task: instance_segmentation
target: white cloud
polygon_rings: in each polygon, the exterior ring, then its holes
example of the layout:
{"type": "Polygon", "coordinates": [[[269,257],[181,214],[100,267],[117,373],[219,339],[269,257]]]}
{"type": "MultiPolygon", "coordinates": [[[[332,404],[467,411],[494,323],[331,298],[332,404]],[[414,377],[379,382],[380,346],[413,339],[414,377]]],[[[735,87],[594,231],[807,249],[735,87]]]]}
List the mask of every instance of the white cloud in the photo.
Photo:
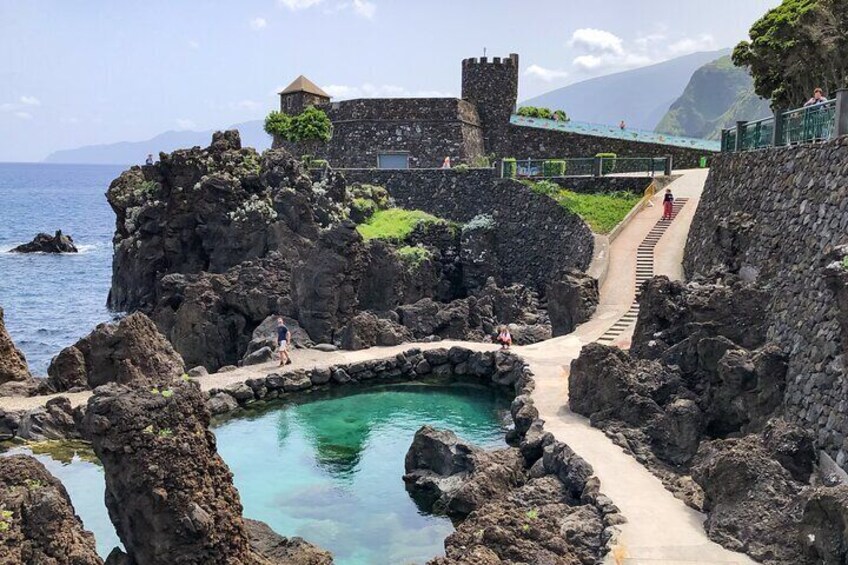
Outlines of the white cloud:
{"type": "Polygon", "coordinates": [[[278,0],[279,4],[293,11],[302,10],[313,6],[319,4],[324,0],[278,0]]]}
{"type": "Polygon", "coordinates": [[[675,56],[679,56],[700,51],[707,51],[716,49],[716,42],[714,37],[709,34],[703,34],[695,38],[685,38],[669,45],[668,48],[669,53],[675,56]]]}
{"type": "Polygon", "coordinates": [[[376,11],[376,4],[367,0],[353,0],[352,6],[355,13],[359,15],[368,19],[373,19],[376,11]]]}
{"type": "Polygon", "coordinates": [[[20,119],[29,120],[33,118],[32,114],[23,111],[19,111],[14,113],[15,116],[20,119]]]}
{"type": "Polygon", "coordinates": [[[194,40],[189,40],[188,43],[189,48],[193,50],[197,50],[201,47],[200,46],[199,42],[194,40]]]}
{"type": "Polygon", "coordinates": [[[536,78],[546,82],[550,82],[554,80],[567,77],[569,73],[567,71],[555,69],[549,69],[532,63],[524,72],[525,76],[536,78]]]}
{"type": "Polygon", "coordinates": [[[21,96],[20,101],[23,105],[28,106],[40,106],[41,104],[40,100],[33,96],[21,96]]]}
{"type": "Polygon", "coordinates": [[[379,85],[374,85],[369,83],[365,83],[360,85],[332,85],[322,86],[322,89],[326,92],[333,98],[339,100],[359,98],[394,98],[411,97],[415,98],[432,97],[451,97],[452,95],[444,92],[428,90],[420,90],[412,91],[400,86],[387,84],[379,85]]]}
{"type": "Polygon", "coordinates": [[[610,53],[621,56],[624,52],[622,39],[614,34],[608,31],[592,28],[582,28],[576,30],[572,35],[569,45],[582,50],[595,53],[610,53]]]}
{"type": "Polygon", "coordinates": [[[192,120],[184,118],[181,118],[176,120],[177,127],[181,130],[186,130],[195,128],[196,124],[192,120]]]}
{"type": "Polygon", "coordinates": [[[593,55],[582,55],[575,58],[572,63],[576,67],[580,70],[585,71],[591,71],[611,69],[619,70],[638,67],[648,65],[654,62],[652,58],[644,54],[632,53],[624,53],[620,55],[609,54],[593,55]]]}
{"type": "Polygon", "coordinates": [[[237,109],[254,110],[259,108],[263,105],[259,102],[254,100],[246,99],[231,104],[231,107],[237,109]]]}
{"type": "Polygon", "coordinates": [[[249,24],[251,28],[255,30],[259,30],[264,29],[267,25],[267,20],[261,17],[257,17],[250,20],[249,24]]]}

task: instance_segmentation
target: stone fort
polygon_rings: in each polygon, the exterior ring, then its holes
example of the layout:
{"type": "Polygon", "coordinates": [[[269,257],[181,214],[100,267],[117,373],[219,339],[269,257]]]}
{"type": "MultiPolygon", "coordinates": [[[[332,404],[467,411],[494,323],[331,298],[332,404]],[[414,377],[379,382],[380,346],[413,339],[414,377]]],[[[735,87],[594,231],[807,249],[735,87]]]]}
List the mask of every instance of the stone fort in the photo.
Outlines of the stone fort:
{"type": "MultiPolygon", "coordinates": [[[[461,71],[461,98],[375,98],[332,101],[330,96],[306,77],[300,76],[280,93],[280,111],[291,115],[298,114],[310,105],[325,110],[333,125],[333,138],[315,151],[315,157],[325,159],[335,168],[439,168],[447,156],[453,164],[463,163],[474,166],[483,162],[483,157],[499,158],[542,159],[577,157],[590,157],[602,152],[613,152],[622,157],[657,157],[671,155],[677,167],[695,166],[705,151],[691,148],[536,128],[511,123],[510,119],[516,111],[519,79],[519,55],[511,54],[507,57],[463,59],[461,71]]],[[[303,148],[276,138],[273,146],[287,148],[296,155],[306,153],[303,148]]]]}

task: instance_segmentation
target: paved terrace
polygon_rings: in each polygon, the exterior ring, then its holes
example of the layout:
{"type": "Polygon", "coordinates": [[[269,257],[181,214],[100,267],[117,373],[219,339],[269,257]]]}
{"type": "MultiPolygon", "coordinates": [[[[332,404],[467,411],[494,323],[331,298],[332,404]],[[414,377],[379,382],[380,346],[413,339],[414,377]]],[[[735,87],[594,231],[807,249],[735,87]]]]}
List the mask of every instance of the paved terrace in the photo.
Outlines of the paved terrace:
{"type": "MultiPolygon", "coordinates": [[[[590,462],[601,482],[602,491],[610,497],[629,521],[620,527],[619,545],[607,558],[606,563],[612,565],[752,565],[756,563],[744,555],[729,551],[708,539],[702,525],[706,516],[689,508],[665,489],[659,479],[608,439],[603,432],[590,426],[587,419],[570,411],[568,407],[568,375],[571,361],[577,357],[583,345],[598,340],[616,325],[621,329],[610,343],[629,348],[633,330],[632,306],[636,291],[638,250],[646,239],[660,238],[653,243],[653,273],[681,279],[684,243],[707,176],[707,170],[686,171],[671,186],[676,198],[687,199],[672,222],[661,222],[661,195],[655,197],[655,205],[638,213],[609,247],[609,270],[601,291],[601,302],[593,318],[569,335],[513,350],[527,361],[535,375],[536,385],[533,397],[547,430],[590,462]]],[[[344,351],[325,353],[312,350],[294,350],[293,364],[285,369],[327,366],[392,356],[411,347],[406,345],[375,348],[353,352],[344,351]]],[[[275,362],[202,377],[199,381],[204,390],[220,388],[277,370],[275,362]]],[[[44,404],[48,396],[27,398],[1,398],[0,407],[6,410],[30,409],[44,404]]],[[[496,349],[492,344],[444,341],[415,345],[424,349],[457,345],[476,350],[496,349]]],[[[86,402],[91,392],[64,394],[76,405],[86,402]]]]}

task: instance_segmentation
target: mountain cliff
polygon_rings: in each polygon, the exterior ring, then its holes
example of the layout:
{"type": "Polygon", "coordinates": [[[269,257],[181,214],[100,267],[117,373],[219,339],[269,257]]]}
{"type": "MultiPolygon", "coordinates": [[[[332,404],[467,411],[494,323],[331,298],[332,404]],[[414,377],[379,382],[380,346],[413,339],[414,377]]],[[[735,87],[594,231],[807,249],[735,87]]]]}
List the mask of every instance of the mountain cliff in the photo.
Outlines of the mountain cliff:
{"type": "Polygon", "coordinates": [[[745,69],[734,66],[729,56],[724,56],[701,67],[695,71],[681,96],[674,102],[655,128],[656,132],[708,139],[720,139],[721,129],[733,124],[738,120],[753,120],[765,117],[771,113],[768,101],[756,96],[753,89],[753,80],[745,69]]]}
{"type": "Polygon", "coordinates": [[[598,77],[563,87],[522,102],[519,106],[536,106],[564,110],[571,119],[605,124],[617,124],[623,119],[630,128],[653,129],[687,85],[694,72],[707,63],[729,53],[728,49],[716,51],[695,53],[645,67],[598,77]]]}
{"type": "MultiPolygon", "coordinates": [[[[214,130],[206,131],[168,131],[147,140],[132,142],[121,142],[93,145],[53,152],[43,160],[47,163],[102,164],[130,165],[143,163],[149,153],[158,158],[159,152],[169,153],[180,148],[206,145],[214,130]]],[[[271,147],[271,138],[264,132],[262,119],[238,124],[229,128],[238,130],[246,146],[253,147],[260,151],[271,147]]]]}

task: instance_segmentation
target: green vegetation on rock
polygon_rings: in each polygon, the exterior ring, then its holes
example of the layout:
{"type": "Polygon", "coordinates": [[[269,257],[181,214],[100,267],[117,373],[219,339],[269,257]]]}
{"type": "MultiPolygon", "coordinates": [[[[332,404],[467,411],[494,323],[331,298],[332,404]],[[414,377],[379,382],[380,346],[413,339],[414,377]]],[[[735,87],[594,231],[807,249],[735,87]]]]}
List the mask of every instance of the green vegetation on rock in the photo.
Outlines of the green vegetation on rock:
{"type": "Polygon", "coordinates": [[[774,108],[787,109],[799,107],[810,97],[817,86],[823,88],[826,94],[832,96],[836,89],[845,86],[848,78],[848,43],[845,39],[848,26],[848,11],[844,0],[784,0],[780,5],[770,10],[760,19],[753,24],[749,31],[750,41],[741,41],[733,51],[733,61],[736,65],[748,68],[754,80],[755,92],[760,96],[771,100],[774,108]]]}
{"type": "Polygon", "coordinates": [[[525,117],[548,119],[555,119],[559,121],[569,121],[567,114],[561,110],[552,110],[545,107],[523,106],[517,110],[517,115],[525,117]]]}
{"type": "Polygon", "coordinates": [[[747,121],[756,120],[770,115],[769,102],[755,95],[753,81],[746,69],[734,66],[730,56],[725,56],[701,67],[694,73],[682,95],[676,100],[656,127],[656,132],[706,139],[720,139],[722,129],[733,125],[739,120],[747,121]]]}
{"type": "Polygon", "coordinates": [[[595,233],[606,234],[612,231],[625,217],[641,199],[640,195],[622,191],[609,193],[586,194],[578,193],[562,188],[555,183],[548,181],[526,182],[534,192],[550,197],[562,207],[578,215],[595,233]]]}
{"type": "Polygon", "coordinates": [[[421,246],[405,246],[398,248],[396,252],[401,259],[410,269],[414,269],[418,267],[423,263],[432,258],[432,253],[427,249],[421,246]]]}
{"type": "Polygon", "coordinates": [[[80,440],[44,440],[35,442],[28,442],[23,445],[35,455],[46,455],[64,464],[70,464],[76,456],[81,460],[100,465],[100,461],[95,454],[91,445],[87,442],[80,440]]]}
{"type": "Polygon", "coordinates": [[[332,135],[332,124],[326,113],[322,110],[310,105],[299,114],[292,116],[274,110],[265,118],[265,131],[271,135],[277,136],[292,143],[299,143],[308,148],[313,149],[319,144],[329,141],[332,135]]]}
{"type": "Polygon", "coordinates": [[[415,227],[423,223],[432,223],[445,221],[420,210],[408,210],[400,208],[391,208],[384,210],[380,210],[374,213],[365,223],[358,225],[357,229],[365,240],[378,239],[394,241],[401,241],[411,234],[415,227]]]}

